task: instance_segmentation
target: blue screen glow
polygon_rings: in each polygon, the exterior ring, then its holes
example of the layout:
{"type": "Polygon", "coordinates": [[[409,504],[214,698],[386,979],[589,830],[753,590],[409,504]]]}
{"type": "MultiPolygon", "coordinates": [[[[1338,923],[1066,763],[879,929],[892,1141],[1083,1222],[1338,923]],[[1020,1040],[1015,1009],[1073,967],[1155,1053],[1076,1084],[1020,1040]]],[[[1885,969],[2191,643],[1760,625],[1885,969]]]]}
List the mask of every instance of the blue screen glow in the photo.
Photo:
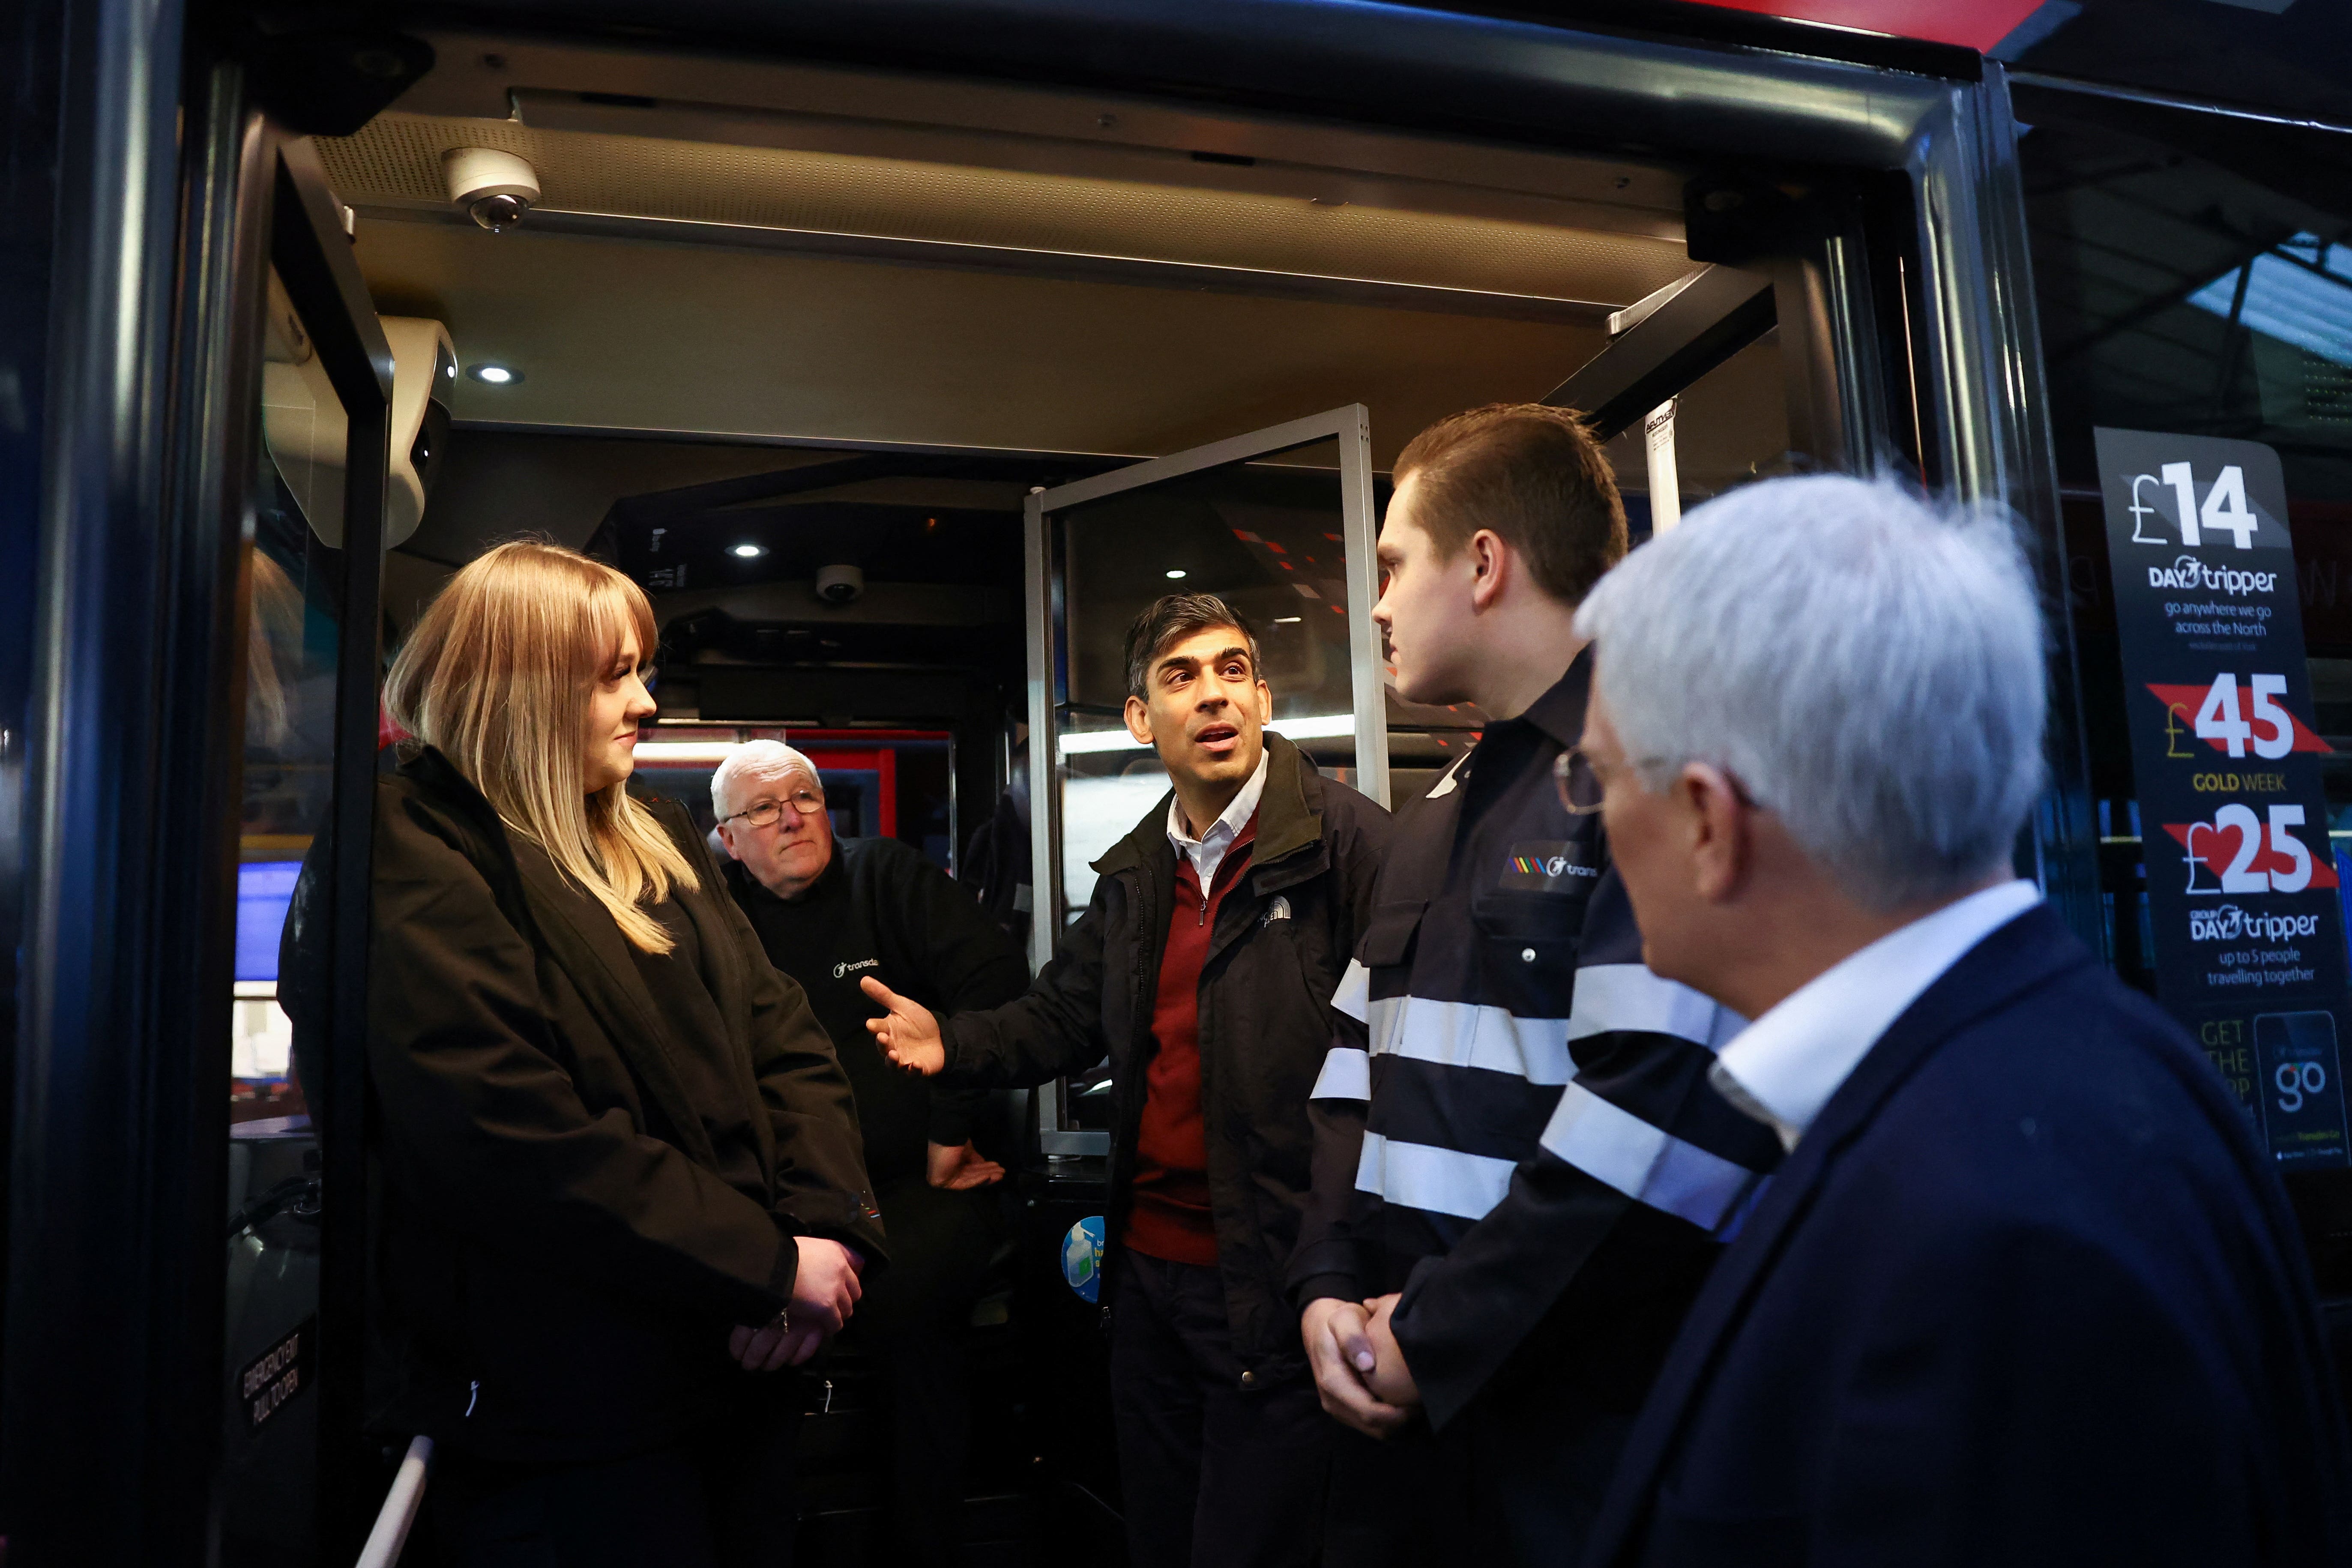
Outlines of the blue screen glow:
{"type": "Polygon", "coordinates": [[[238,878],[235,978],[239,981],[276,981],[278,976],[278,953],[280,938],[301,864],[298,861],[246,863],[239,866],[238,878]]]}

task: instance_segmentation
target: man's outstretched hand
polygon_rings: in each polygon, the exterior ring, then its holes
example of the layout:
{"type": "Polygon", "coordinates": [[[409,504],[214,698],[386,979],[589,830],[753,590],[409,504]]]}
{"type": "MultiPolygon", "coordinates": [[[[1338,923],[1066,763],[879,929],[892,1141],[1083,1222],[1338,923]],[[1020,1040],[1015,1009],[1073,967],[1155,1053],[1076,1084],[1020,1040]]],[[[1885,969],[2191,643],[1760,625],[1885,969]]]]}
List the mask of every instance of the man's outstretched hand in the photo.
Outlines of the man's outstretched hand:
{"type": "Polygon", "coordinates": [[[866,1020],[866,1026],[887,1058],[900,1068],[927,1077],[937,1075],[945,1066],[945,1051],[937,1019],[928,1009],[895,993],[869,975],[859,982],[866,996],[887,1009],[884,1017],[866,1020]]]}
{"type": "Polygon", "coordinates": [[[984,1157],[970,1141],[956,1147],[934,1142],[927,1144],[927,1181],[931,1187],[951,1191],[971,1190],[994,1184],[1004,1176],[1003,1166],[984,1157]]]}
{"type": "Polygon", "coordinates": [[[1381,1400],[1367,1384],[1377,1364],[1377,1353],[1369,1333],[1370,1314],[1362,1303],[1337,1299],[1320,1299],[1309,1303],[1303,1313],[1302,1332],[1321,1405],[1331,1416],[1370,1436],[1382,1438],[1406,1423],[1411,1413],[1381,1400]]]}

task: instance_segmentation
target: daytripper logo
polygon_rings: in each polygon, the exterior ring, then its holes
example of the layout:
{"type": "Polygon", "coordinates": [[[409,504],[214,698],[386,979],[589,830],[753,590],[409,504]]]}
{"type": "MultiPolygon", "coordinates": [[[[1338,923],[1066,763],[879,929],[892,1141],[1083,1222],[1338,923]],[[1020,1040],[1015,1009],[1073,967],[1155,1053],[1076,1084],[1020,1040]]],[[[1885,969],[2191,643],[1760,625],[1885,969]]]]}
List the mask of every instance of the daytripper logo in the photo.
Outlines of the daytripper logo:
{"type": "Polygon", "coordinates": [[[2310,937],[2316,933],[2320,917],[2316,915],[2263,915],[2243,910],[2234,904],[2212,908],[2199,908],[2189,910],[2190,940],[2197,942],[2229,942],[2243,939],[2276,942],[2297,937],[2310,937]]]}
{"type": "MultiPolygon", "coordinates": [[[[2238,549],[2252,549],[2261,521],[2247,507],[2242,467],[2236,465],[2222,466],[2200,507],[2197,498],[2192,465],[2188,462],[2161,463],[2158,473],[2134,475],[2126,510],[2132,521],[2131,543],[2196,548],[2204,545],[2207,533],[2228,533],[2238,549]],[[2149,496],[2160,496],[2167,487],[2173,490],[2174,514],[2168,521],[2149,496]],[[2178,540],[2162,536],[2161,531],[2168,521],[2178,530],[2178,540]]],[[[2155,584],[2150,585],[2188,586],[2184,584],[2155,584]]]]}
{"type": "Polygon", "coordinates": [[[2271,572],[2251,572],[2205,565],[2194,556],[2183,552],[2170,568],[2153,566],[2147,567],[2147,579],[2150,588],[2221,593],[2235,595],[2273,593],[2276,589],[2278,574],[2271,572]]]}

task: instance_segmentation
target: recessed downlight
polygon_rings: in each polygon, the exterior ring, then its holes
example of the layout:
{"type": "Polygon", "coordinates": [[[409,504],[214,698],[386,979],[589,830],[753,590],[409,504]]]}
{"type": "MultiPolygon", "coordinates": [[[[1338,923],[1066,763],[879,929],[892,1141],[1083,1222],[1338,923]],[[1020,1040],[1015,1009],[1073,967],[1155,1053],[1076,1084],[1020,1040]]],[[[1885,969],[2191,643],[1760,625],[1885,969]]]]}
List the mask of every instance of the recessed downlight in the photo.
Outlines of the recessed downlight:
{"type": "Polygon", "coordinates": [[[1171,569],[1165,572],[1166,578],[1172,580],[1180,580],[1185,578],[1188,574],[1182,569],[1171,569]]]}
{"type": "Polygon", "coordinates": [[[520,382],[523,378],[522,373],[509,366],[495,363],[485,362],[471,366],[467,372],[468,376],[479,383],[493,385],[508,385],[520,382]]]}
{"type": "Polygon", "coordinates": [[[746,560],[757,559],[765,555],[768,552],[766,547],[757,543],[746,542],[730,547],[730,553],[739,558],[746,560]]]}

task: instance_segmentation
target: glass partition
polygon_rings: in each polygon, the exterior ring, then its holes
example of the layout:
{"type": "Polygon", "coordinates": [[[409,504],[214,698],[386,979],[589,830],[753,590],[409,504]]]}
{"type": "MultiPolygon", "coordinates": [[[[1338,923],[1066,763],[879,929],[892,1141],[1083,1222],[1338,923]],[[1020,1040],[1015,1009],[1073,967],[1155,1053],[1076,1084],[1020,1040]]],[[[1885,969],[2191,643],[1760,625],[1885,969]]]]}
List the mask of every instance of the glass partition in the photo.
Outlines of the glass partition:
{"type": "Polygon", "coordinates": [[[320,1145],[289,1022],[278,1003],[279,946],[296,879],[331,809],[343,553],[322,542],[322,532],[341,537],[348,421],[303,320],[272,271],[257,421],[262,440],[250,487],[243,579],[247,644],[231,1064],[226,1366],[229,1373],[220,1554],[224,1564],[314,1562],[318,1399],[308,1389],[319,1311],[321,1196],[320,1145]]]}
{"type": "MultiPolygon", "coordinates": [[[[1374,599],[1372,489],[1364,409],[1353,405],[1032,495],[1030,508],[1031,729],[1049,744],[1031,747],[1033,797],[1050,803],[1037,840],[1034,885],[1059,895],[1032,931],[1034,962],[1042,967],[1062,926],[1084,910],[1095,888],[1091,863],[1129,833],[1170,789],[1157,755],[1125,731],[1124,639],[1130,623],[1157,598],[1172,591],[1218,594],[1254,624],[1273,701],[1272,729],[1287,736],[1325,773],[1388,803],[1388,726],[1378,634],[1369,616],[1374,599]]],[[[1093,1075],[1040,1097],[1040,1128],[1048,1155],[1106,1152],[1108,1098],[1093,1075]]]]}

